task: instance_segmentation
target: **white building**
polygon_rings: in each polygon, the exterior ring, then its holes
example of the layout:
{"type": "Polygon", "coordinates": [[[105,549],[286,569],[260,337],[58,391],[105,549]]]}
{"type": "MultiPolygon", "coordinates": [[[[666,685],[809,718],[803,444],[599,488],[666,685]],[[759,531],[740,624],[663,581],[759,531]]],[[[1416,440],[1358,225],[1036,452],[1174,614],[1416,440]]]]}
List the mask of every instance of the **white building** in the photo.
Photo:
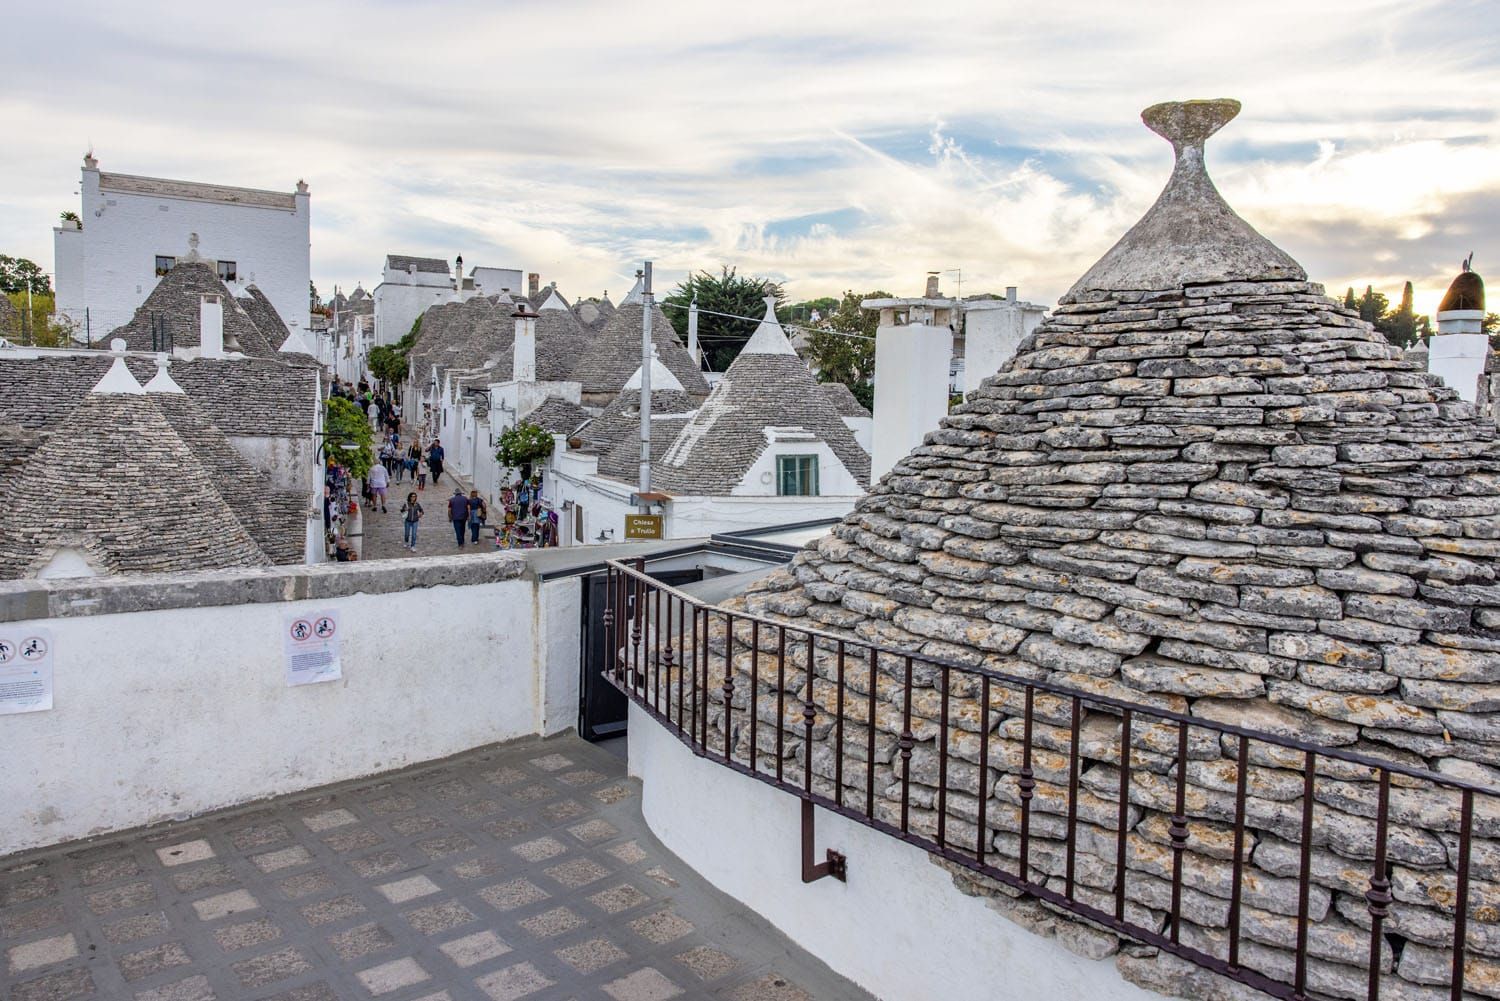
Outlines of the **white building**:
{"type": "Polygon", "coordinates": [[[936,275],[929,275],[923,297],[870,299],[861,303],[862,308],[880,311],[876,345],[872,480],[878,480],[947,415],[950,397],[970,393],[1011,359],[1020,343],[1045,317],[1045,308],[1018,299],[1016,286],[1007,287],[1005,298],[986,296],[961,299],[941,296],[936,275]]]}
{"type": "Polygon", "coordinates": [[[1451,284],[1435,315],[1437,332],[1428,345],[1428,370],[1438,375],[1466,401],[1483,407],[1490,404],[1485,390],[1491,355],[1489,338],[1483,331],[1485,297],[1483,281],[1466,260],[1460,273],[1451,284]]]}
{"type": "MultiPolygon", "coordinates": [[[[651,360],[651,504],[663,517],[664,538],[688,538],[770,524],[787,524],[840,517],[852,509],[869,485],[870,459],[833,395],[822,390],[789,343],[768,300],[766,317],[701,406],[659,357],[651,360]]],[[[559,439],[544,484],[544,497],[560,512],[563,544],[622,540],[626,515],[639,510],[631,501],[640,484],[641,371],[637,370],[611,406],[577,436],[582,447],[574,450],[559,439]]]]}
{"type": "Polygon", "coordinates": [[[464,276],[462,255],[457,256],[452,267],[443,259],[396,254],[386,256],[381,281],[374,290],[375,333],[373,346],[395,344],[410,331],[412,324],[432,306],[452,302],[464,302],[478,295],[491,296],[502,295],[514,299],[523,296],[523,272],[519,269],[475,266],[464,276]]]}
{"type": "Polygon", "coordinates": [[[395,254],[388,254],[385,260],[381,280],[374,290],[375,342],[377,346],[394,344],[407,334],[415,320],[431,306],[456,301],[454,280],[448,262],[443,259],[395,254]]]}
{"type": "Polygon", "coordinates": [[[190,245],[204,258],[216,261],[220,277],[229,285],[255,283],[264,293],[291,330],[307,330],[309,322],[310,248],[310,197],[306,183],[299,181],[294,192],[284,192],[103,172],[92,154],[84,158],[81,180],[81,224],[67,221],[54,229],[57,310],[74,324],[81,340],[86,326],[94,341],[127,321],[190,245]]]}

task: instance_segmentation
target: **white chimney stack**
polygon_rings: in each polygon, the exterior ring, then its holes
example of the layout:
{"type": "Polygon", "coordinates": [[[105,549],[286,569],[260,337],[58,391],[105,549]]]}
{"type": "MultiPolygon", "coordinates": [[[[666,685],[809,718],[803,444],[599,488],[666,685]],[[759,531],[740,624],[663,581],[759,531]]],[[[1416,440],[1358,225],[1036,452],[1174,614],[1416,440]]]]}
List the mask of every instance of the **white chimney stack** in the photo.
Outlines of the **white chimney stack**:
{"type": "Polygon", "coordinates": [[[515,314],[515,330],[513,342],[513,357],[512,380],[518,382],[534,382],[536,378],[536,351],[535,324],[536,314],[523,305],[515,314]]]}
{"type": "Polygon", "coordinates": [[[206,358],[222,358],[224,354],[223,321],[223,298],[217,294],[203,294],[201,298],[200,311],[200,356],[206,358]]]}

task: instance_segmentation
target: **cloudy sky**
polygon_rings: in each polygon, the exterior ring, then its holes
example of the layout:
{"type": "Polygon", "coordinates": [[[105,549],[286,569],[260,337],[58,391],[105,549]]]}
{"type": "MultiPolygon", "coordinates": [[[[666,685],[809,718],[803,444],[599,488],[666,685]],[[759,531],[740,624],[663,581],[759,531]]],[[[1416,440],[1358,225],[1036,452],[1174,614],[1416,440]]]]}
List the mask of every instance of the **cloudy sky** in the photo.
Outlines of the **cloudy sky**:
{"type": "Polygon", "coordinates": [[[1232,206],[1333,289],[1372,283],[1394,295],[1412,278],[1420,311],[1432,311],[1463,255],[1476,250],[1476,270],[1500,274],[1500,4],[1493,0],[1178,2],[785,3],[423,2],[199,4],[85,3],[12,5],[6,16],[6,82],[0,90],[0,250],[52,265],[51,225],[76,199],[80,154],[92,145],[105,170],[289,190],[303,176],[313,188],[313,277],[321,289],[375,283],[385,252],[402,252],[538,271],[572,295],[624,292],[639,261],[651,257],[668,285],[687,270],[725,265],[784,280],[795,297],[877,288],[914,295],[928,270],[961,270],[965,294],[1019,284],[1023,298],[1050,303],[1148,207],[1170,170],[1170,147],[1139,125],[1139,109],[1159,100],[1227,96],[1243,100],[1244,113],[1209,145],[1209,167],[1232,206]]]}

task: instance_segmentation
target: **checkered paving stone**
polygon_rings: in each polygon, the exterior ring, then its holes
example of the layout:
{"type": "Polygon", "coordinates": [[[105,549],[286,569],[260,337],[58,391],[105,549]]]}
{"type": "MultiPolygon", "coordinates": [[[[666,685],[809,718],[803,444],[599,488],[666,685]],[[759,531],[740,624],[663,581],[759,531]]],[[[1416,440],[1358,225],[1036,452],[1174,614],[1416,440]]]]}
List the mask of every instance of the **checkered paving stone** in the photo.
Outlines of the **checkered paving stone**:
{"type": "Polygon", "coordinates": [[[704,882],[654,839],[639,816],[639,788],[616,755],[571,736],[492,746],[437,764],[89,843],[0,859],[0,1000],[39,1001],[91,998],[131,1001],[520,1001],[648,1001],[703,998],[743,1001],[863,1001],[869,997],[704,882]]]}

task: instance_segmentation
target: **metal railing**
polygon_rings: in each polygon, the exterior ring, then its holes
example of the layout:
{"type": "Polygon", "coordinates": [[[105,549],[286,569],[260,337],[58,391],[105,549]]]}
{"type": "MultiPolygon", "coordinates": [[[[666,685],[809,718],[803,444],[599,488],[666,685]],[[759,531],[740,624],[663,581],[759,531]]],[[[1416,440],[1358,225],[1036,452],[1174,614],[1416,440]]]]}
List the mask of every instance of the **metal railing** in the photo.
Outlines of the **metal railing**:
{"type": "Polygon", "coordinates": [[[1367,983],[1331,995],[1381,999],[1382,976],[1394,973],[1406,932],[1386,934],[1403,909],[1452,916],[1444,949],[1452,955],[1439,984],[1429,973],[1424,989],[1462,1001],[1472,918],[1493,924],[1493,904],[1470,902],[1477,799],[1492,839],[1500,796],[1493,788],[1393,762],[1144,704],[1078,690],[710,605],[618,561],[609,561],[605,629],[608,680],[700,756],[803,799],[803,879],[844,875],[841,855],[811,869],[810,822],[815,804],[1113,932],[1285,1000],[1331,996],[1315,975],[1321,957],[1309,950],[1309,937],[1335,894],[1313,879],[1320,793],[1358,786],[1362,821],[1371,840],[1360,852],[1363,885],[1339,891],[1361,904],[1368,933],[1367,983]],[[1393,837],[1429,821],[1450,836],[1433,901],[1421,906],[1393,896],[1393,837]],[[1293,921],[1268,962],[1265,939],[1246,936],[1247,921],[1264,916],[1266,871],[1246,872],[1252,848],[1272,832],[1286,842],[1282,866],[1296,889],[1277,916],[1293,921]],[[1229,858],[1228,885],[1206,886],[1203,872],[1184,873],[1189,847],[1217,844],[1229,858]],[[1280,790],[1275,816],[1246,787],[1252,774],[1300,772],[1300,789],[1280,790]],[[1452,797],[1454,810],[1434,820],[1434,808],[1413,821],[1411,807],[1392,819],[1393,784],[1398,798],[1410,790],[1452,797]],[[1133,828],[1150,811],[1163,815],[1169,860],[1144,858],[1133,828]],[[1208,798],[1187,777],[1195,765],[1213,766],[1224,795],[1208,798]],[[1118,735],[1101,744],[1096,713],[1110,717],[1118,735]],[[913,778],[914,756],[921,747],[923,778],[913,778]],[[1203,917],[1210,895],[1223,909],[1203,917]],[[1197,909],[1190,921],[1183,912],[1189,897],[1197,909]]]}

